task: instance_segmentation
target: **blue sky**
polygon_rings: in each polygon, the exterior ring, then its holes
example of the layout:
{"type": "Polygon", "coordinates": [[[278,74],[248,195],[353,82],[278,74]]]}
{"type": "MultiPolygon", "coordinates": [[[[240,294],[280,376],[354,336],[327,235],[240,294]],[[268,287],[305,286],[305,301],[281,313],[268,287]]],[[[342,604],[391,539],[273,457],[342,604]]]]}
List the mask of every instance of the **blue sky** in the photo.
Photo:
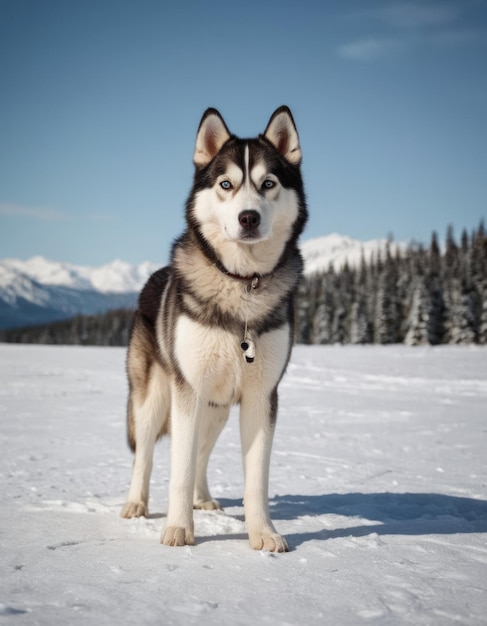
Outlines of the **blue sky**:
{"type": "Polygon", "coordinates": [[[487,5],[485,0],[418,1],[414,2],[351,0],[294,1],[83,0],[0,0],[0,258],[42,255],[55,260],[96,265],[115,259],[166,263],[171,243],[184,227],[183,212],[193,173],[192,156],[195,134],[202,113],[209,105],[219,109],[233,133],[249,137],[263,131],[274,108],[284,103],[291,107],[299,130],[303,153],[303,169],[311,218],[304,239],[336,232],[364,240],[392,235],[397,240],[428,242],[434,228],[442,237],[451,223],[459,236],[461,228],[474,229],[487,212],[487,5]]]}

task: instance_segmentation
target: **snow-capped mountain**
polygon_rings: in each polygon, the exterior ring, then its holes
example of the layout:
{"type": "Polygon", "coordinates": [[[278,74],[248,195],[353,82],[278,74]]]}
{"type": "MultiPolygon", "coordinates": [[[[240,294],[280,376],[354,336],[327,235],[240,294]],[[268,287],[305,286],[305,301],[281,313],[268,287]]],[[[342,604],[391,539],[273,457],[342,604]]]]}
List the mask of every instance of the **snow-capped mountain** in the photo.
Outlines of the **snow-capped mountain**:
{"type": "MultiPolygon", "coordinates": [[[[134,306],[138,293],[152,272],[157,269],[158,265],[148,262],[135,265],[119,260],[97,267],[55,262],[36,255],[29,260],[7,259],[0,261],[0,328],[16,327],[66,319],[80,313],[87,314],[99,313],[112,309],[134,306]]],[[[385,255],[387,240],[359,241],[335,233],[303,242],[301,247],[305,263],[305,273],[310,274],[325,270],[332,266],[338,271],[347,261],[350,266],[356,266],[363,255],[366,262],[378,254],[385,255]]],[[[391,243],[391,251],[405,248],[404,244],[391,243]]]]}
{"type": "MultiPolygon", "coordinates": [[[[37,255],[28,260],[6,259],[0,262],[0,270],[10,271],[28,277],[40,285],[61,286],[81,290],[93,290],[103,293],[119,293],[136,292],[140,290],[150,274],[158,268],[156,264],[145,262],[135,266],[120,260],[115,260],[110,263],[97,267],[85,266],[51,261],[37,255]]],[[[4,284],[0,277],[0,289],[4,284]]]]}
{"type": "Polygon", "coordinates": [[[111,309],[134,307],[138,293],[149,276],[158,266],[148,262],[136,265],[117,260],[100,267],[94,267],[54,262],[38,256],[25,261],[14,259],[6,259],[0,262],[0,328],[10,328],[62,320],[78,314],[97,314],[111,309]]]}
{"type": "MultiPolygon", "coordinates": [[[[362,255],[366,263],[370,263],[372,258],[376,258],[379,254],[384,258],[388,243],[386,239],[371,240],[364,242],[336,234],[332,234],[306,241],[301,244],[301,249],[305,264],[305,274],[311,274],[324,271],[332,266],[334,270],[340,270],[347,262],[350,267],[356,267],[360,264],[362,255]]],[[[402,251],[407,247],[404,243],[389,242],[391,254],[395,254],[397,250],[402,251]]]]}

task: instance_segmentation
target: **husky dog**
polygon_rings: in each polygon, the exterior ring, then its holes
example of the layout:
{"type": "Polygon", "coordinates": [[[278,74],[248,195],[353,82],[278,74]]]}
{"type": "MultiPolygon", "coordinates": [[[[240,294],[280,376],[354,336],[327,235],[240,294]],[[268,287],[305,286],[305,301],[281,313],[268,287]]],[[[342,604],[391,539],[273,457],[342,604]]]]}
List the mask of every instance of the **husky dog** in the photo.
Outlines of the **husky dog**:
{"type": "Polygon", "coordinates": [[[264,133],[253,139],[241,139],[231,134],[219,112],[211,108],[204,113],[198,129],[193,160],[195,167],[193,186],[186,205],[186,230],[173,246],[170,265],[154,273],[141,292],[130,339],[127,362],[129,382],[128,417],[128,441],[135,454],[132,481],[122,517],[147,516],[150,474],[155,443],[163,434],[171,434],[171,467],[167,523],[160,542],[169,546],[194,545],[193,509],[221,509],[219,502],[211,498],[206,476],[209,455],[226,421],[232,404],[240,403],[240,429],[245,481],[244,510],[251,547],[280,553],[289,550],[286,541],[276,530],[269,516],[268,497],[269,464],[278,403],[277,387],[289,361],[293,340],[293,297],[304,265],[296,243],[308,217],[300,170],[301,152],[297,131],[290,110],[283,105],[273,113],[264,133]]]}

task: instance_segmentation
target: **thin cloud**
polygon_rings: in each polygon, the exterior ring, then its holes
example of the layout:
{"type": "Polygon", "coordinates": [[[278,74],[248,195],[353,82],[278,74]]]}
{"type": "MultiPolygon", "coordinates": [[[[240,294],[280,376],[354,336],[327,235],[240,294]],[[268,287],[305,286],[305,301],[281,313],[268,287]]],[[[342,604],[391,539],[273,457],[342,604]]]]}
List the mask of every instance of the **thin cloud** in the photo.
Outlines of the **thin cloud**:
{"type": "Polygon", "coordinates": [[[395,2],[385,7],[377,12],[377,17],[391,25],[403,28],[434,27],[439,26],[443,26],[456,20],[461,12],[460,7],[449,4],[429,4],[410,2],[395,2]]]}
{"type": "Polygon", "coordinates": [[[452,29],[450,30],[443,30],[435,33],[430,36],[430,43],[440,46],[453,47],[465,45],[473,43],[485,43],[487,40],[487,32],[473,29],[452,29]]]}
{"type": "Polygon", "coordinates": [[[360,61],[371,61],[386,56],[390,51],[398,46],[398,42],[392,40],[388,40],[373,38],[366,38],[354,42],[350,42],[342,45],[337,48],[336,53],[344,59],[360,61]]]}
{"type": "Polygon", "coordinates": [[[463,8],[449,3],[393,2],[378,9],[358,11],[347,15],[347,19],[368,20],[368,30],[374,30],[374,24],[383,31],[386,24],[391,37],[373,35],[342,44],[335,51],[338,56],[353,61],[372,61],[385,57],[395,50],[402,49],[403,53],[419,46],[433,46],[447,48],[459,47],[470,44],[487,42],[486,30],[462,28],[459,24],[463,8]]]}
{"type": "Polygon", "coordinates": [[[432,28],[445,26],[456,21],[465,10],[465,6],[460,6],[460,3],[437,3],[396,1],[394,2],[384,2],[380,8],[364,8],[347,12],[342,15],[343,19],[365,22],[369,24],[380,23],[399,29],[432,28]]]}
{"type": "Polygon", "coordinates": [[[113,215],[101,213],[71,214],[54,209],[35,207],[31,207],[9,203],[0,203],[0,216],[6,216],[24,218],[29,218],[42,221],[61,221],[76,220],[99,221],[109,221],[113,219],[113,215]]]}
{"type": "Polygon", "coordinates": [[[4,203],[0,203],[0,215],[9,216],[31,218],[43,221],[59,221],[68,219],[68,216],[62,212],[54,209],[41,208],[35,207],[28,207],[19,205],[4,203]]]}

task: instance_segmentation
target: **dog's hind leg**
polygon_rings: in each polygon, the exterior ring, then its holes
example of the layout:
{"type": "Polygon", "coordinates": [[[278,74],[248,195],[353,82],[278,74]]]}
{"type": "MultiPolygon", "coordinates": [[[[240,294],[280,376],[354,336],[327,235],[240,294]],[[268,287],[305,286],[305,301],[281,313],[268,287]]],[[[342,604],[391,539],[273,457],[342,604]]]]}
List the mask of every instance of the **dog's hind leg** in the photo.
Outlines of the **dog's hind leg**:
{"type": "Polygon", "coordinates": [[[121,513],[121,517],[128,518],[148,515],[149,484],[152,467],[154,447],[158,438],[167,432],[168,424],[170,393],[166,375],[160,365],[154,362],[149,371],[147,385],[143,396],[139,390],[131,390],[129,398],[129,438],[135,449],[135,456],[131,484],[127,501],[121,513]]]}
{"type": "Polygon", "coordinates": [[[198,448],[195,485],[193,499],[193,508],[198,509],[214,510],[222,508],[219,502],[212,498],[208,487],[207,476],[207,468],[211,452],[228,418],[229,410],[229,405],[216,405],[210,402],[207,408],[203,412],[199,423],[198,434],[198,448]]]}

